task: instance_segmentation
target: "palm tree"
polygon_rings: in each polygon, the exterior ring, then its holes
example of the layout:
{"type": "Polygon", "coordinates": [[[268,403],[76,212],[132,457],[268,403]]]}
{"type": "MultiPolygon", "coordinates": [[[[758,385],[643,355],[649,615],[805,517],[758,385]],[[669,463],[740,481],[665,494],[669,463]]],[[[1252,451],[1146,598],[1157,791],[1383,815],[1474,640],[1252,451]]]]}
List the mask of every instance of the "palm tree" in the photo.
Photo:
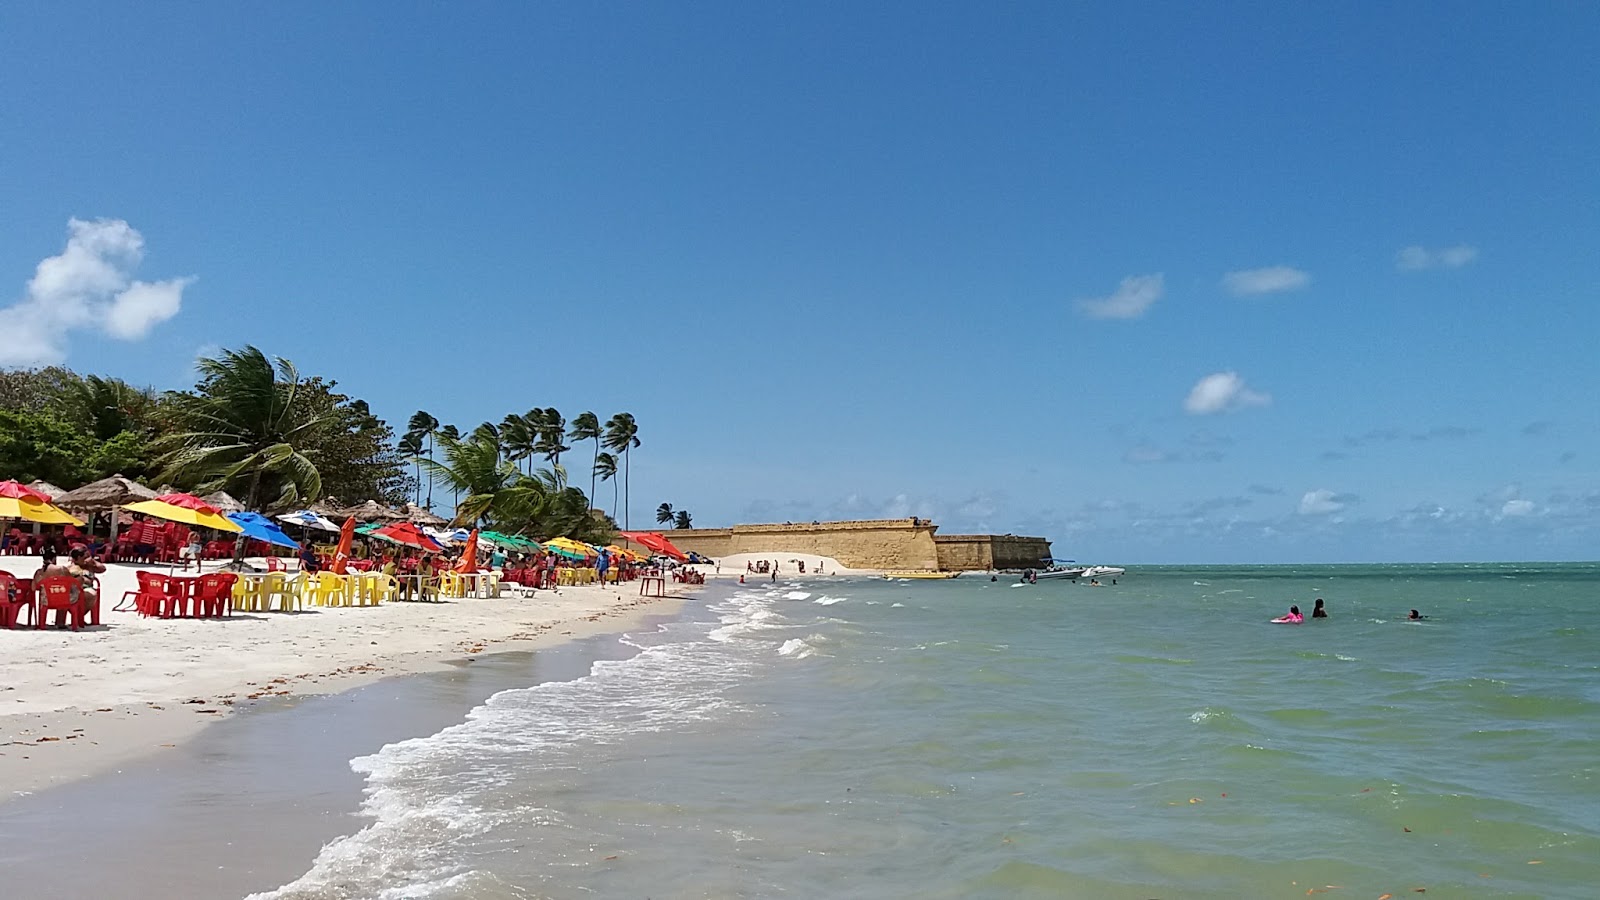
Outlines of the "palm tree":
{"type": "Polygon", "coordinates": [[[566,423],[558,409],[553,408],[531,410],[528,416],[532,427],[536,433],[537,439],[536,453],[542,455],[554,465],[560,465],[560,454],[572,448],[562,445],[566,423]]]}
{"type": "Polygon", "coordinates": [[[500,442],[505,451],[506,460],[516,463],[524,459],[529,460],[529,469],[530,475],[532,470],[532,458],[535,453],[537,437],[532,424],[524,417],[509,413],[499,427],[500,442]]]}
{"type": "Polygon", "coordinates": [[[422,436],[417,433],[408,431],[398,442],[398,449],[400,453],[409,458],[415,463],[417,468],[416,499],[417,504],[421,506],[422,498],[421,461],[423,449],[422,444],[422,436]]]}
{"type": "MultiPolygon", "coordinates": [[[[416,436],[419,446],[422,439],[427,438],[427,450],[429,460],[433,458],[434,435],[439,431],[440,425],[439,421],[426,411],[418,410],[409,420],[406,436],[416,436]]],[[[430,474],[425,507],[431,511],[432,507],[432,478],[430,474]]],[[[418,487],[419,503],[421,497],[420,482],[420,466],[418,487]]]]}
{"type": "Polygon", "coordinates": [[[658,524],[669,525],[674,521],[674,510],[672,504],[663,502],[658,508],[656,512],[656,520],[658,524]]]}
{"type": "Polygon", "coordinates": [[[512,517],[525,512],[538,502],[538,486],[512,463],[502,458],[499,444],[477,431],[463,440],[441,439],[442,461],[420,460],[432,476],[450,485],[460,499],[457,504],[454,523],[476,526],[488,521],[512,517]]]}
{"type": "Polygon", "coordinates": [[[622,452],[624,459],[623,518],[625,528],[629,528],[629,514],[631,478],[631,449],[640,446],[636,421],[632,413],[616,413],[606,424],[606,433],[603,441],[608,449],[622,452]]]}
{"type": "Polygon", "coordinates": [[[195,392],[171,395],[177,429],[155,443],[163,469],[158,478],[203,492],[226,490],[243,498],[247,509],[287,506],[320,498],[322,485],[316,465],[301,448],[309,445],[323,429],[338,424],[338,411],[314,412],[306,404],[295,402],[302,382],[293,364],[284,358],[269,359],[258,349],[250,345],[239,351],[225,350],[216,358],[203,357],[196,362],[201,378],[195,392]]]}
{"type": "Polygon", "coordinates": [[[594,440],[594,453],[591,465],[591,489],[589,493],[591,505],[594,501],[596,474],[595,468],[600,450],[600,443],[603,433],[597,416],[591,411],[582,412],[573,420],[571,429],[566,437],[574,442],[585,440],[594,440]]]}
{"type": "Polygon", "coordinates": [[[616,509],[616,490],[617,486],[614,480],[617,470],[616,459],[614,455],[608,452],[597,453],[594,471],[602,483],[607,480],[613,480],[614,494],[613,514],[616,509]]]}
{"type": "Polygon", "coordinates": [[[692,516],[687,510],[680,510],[675,513],[674,526],[677,529],[688,529],[692,528],[692,516]]]}

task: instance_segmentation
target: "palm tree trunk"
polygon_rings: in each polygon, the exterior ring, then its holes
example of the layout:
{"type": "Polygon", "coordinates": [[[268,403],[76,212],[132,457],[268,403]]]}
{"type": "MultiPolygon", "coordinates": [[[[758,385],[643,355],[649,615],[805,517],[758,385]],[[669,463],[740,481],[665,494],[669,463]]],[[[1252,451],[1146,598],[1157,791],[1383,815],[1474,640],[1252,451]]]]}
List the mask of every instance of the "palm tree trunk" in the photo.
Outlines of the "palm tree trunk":
{"type": "Polygon", "coordinates": [[[630,513],[631,499],[629,490],[631,486],[631,447],[627,447],[625,451],[624,505],[623,509],[625,525],[625,529],[631,530],[630,513]]]}
{"type": "MultiPolygon", "coordinates": [[[[262,471],[259,466],[252,472],[250,485],[245,502],[245,507],[249,510],[254,511],[259,509],[260,486],[262,471]]],[[[242,532],[236,538],[233,557],[234,564],[242,565],[247,540],[242,532]]],[[[197,572],[199,568],[199,561],[197,560],[197,572]]]]}
{"type": "Polygon", "coordinates": [[[599,439],[597,435],[595,439],[595,444],[594,455],[591,466],[591,490],[588,495],[591,507],[595,504],[595,495],[596,487],[595,470],[599,449],[599,439]]]}
{"type": "MultiPolygon", "coordinates": [[[[428,487],[426,507],[431,513],[432,509],[432,499],[433,473],[430,466],[430,473],[428,481],[428,487]]],[[[431,463],[433,460],[433,451],[434,441],[431,429],[428,433],[428,455],[431,463]]],[[[418,488],[420,495],[420,478],[418,488]]]]}

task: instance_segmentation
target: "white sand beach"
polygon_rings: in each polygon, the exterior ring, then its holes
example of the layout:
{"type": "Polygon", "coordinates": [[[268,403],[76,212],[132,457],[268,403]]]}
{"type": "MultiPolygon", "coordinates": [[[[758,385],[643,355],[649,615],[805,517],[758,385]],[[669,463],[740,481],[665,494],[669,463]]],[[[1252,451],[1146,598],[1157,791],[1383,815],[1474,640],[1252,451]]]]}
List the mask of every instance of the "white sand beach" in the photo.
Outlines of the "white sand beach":
{"type": "MultiPolygon", "coordinates": [[[[436,669],[488,652],[535,649],[594,634],[627,630],[647,615],[672,610],[675,600],[640,597],[636,585],[571,587],[519,596],[432,603],[390,603],[372,607],[315,609],[292,613],[237,613],[225,619],[151,619],[111,609],[136,585],[135,566],[111,565],[102,577],[102,626],[81,631],[0,629],[0,781],[8,797],[116,768],[119,763],[169,748],[231,712],[269,698],[340,691],[383,676],[436,669]]],[[[38,557],[0,557],[0,569],[26,578],[38,569],[38,557]]]]}

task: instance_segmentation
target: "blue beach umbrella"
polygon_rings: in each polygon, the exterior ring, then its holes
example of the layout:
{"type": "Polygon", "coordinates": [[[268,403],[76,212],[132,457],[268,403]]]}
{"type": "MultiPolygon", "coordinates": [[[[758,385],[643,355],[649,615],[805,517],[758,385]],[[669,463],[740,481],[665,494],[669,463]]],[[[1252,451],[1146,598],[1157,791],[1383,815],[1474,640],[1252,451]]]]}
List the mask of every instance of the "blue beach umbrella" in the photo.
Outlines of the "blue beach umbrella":
{"type": "Polygon", "coordinates": [[[228,513],[227,518],[239,526],[246,537],[275,545],[300,550],[300,544],[287,536],[274,522],[260,514],[252,512],[228,513]]]}

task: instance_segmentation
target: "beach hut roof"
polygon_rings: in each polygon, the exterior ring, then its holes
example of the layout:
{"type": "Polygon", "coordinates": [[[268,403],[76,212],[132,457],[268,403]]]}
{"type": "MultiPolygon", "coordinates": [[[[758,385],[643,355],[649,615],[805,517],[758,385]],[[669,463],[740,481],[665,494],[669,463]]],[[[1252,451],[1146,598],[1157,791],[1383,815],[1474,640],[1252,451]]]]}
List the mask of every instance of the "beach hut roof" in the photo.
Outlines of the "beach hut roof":
{"type": "Polygon", "coordinates": [[[119,474],[96,481],[60,495],[55,501],[57,505],[74,510],[94,512],[118,508],[128,503],[154,499],[158,493],[119,474]]]}
{"type": "Polygon", "coordinates": [[[373,500],[369,500],[359,505],[338,511],[338,516],[343,517],[353,516],[359,522],[386,521],[384,522],[402,521],[407,518],[405,514],[381,504],[373,500]]]}
{"type": "Polygon", "coordinates": [[[423,507],[408,503],[401,506],[400,511],[411,523],[423,526],[439,527],[449,524],[449,520],[435,514],[423,507]]]}
{"type": "Polygon", "coordinates": [[[36,480],[27,485],[27,487],[44,495],[53,502],[66,492],[61,488],[48,482],[41,480],[36,480]]]}
{"type": "Polygon", "coordinates": [[[221,513],[225,514],[245,511],[246,506],[226,492],[220,490],[200,498],[213,507],[221,513]]]}
{"type": "Polygon", "coordinates": [[[343,507],[336,497],[328,496],[310,505],[308,509],[314,513],[328,518],[339,517],[343,507]]]}

